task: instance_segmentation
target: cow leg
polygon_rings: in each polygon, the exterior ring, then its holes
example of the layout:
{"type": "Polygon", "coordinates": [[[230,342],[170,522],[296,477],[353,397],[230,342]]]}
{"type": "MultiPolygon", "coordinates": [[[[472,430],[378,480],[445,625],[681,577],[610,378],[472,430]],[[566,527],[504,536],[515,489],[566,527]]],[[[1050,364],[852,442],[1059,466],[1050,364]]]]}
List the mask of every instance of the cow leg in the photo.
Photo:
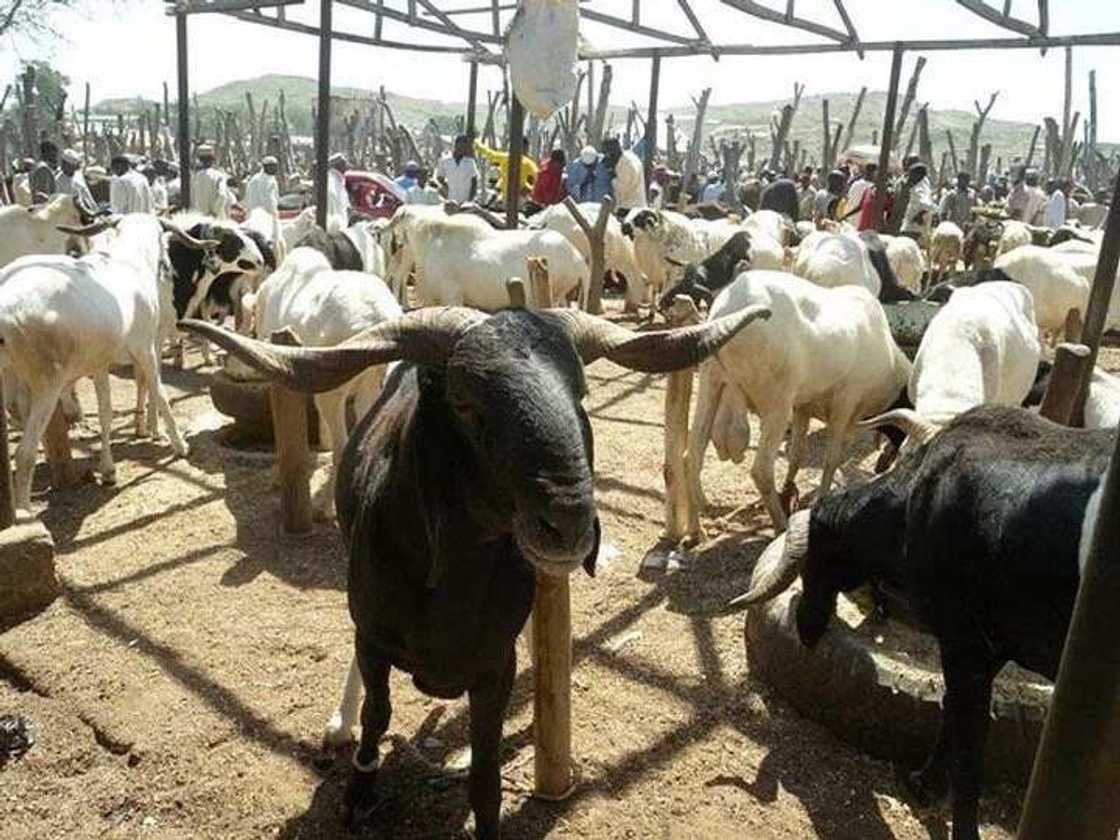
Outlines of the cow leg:
{"type": "Polygon", "coordinates": [[[788,468],[783,488],[780,497],[784,508],[789,514],[795,507],[798,493],[795,481],[807,453],[807,435],[810,418],[807,412],[795,412],[793,420],[790,438],[787,448],[787,456],[788,468]]]}
{"type": "Polygon", "coordinates": [[[498,840],[501,799],[501,785],[499,752],[504,717],[510,696],[516,670],[516,651],[511,647],[504,671],[494,679],[489,679],[471,689],[469,693],[470,719],[470,733],[472,756],[469,778],[469,799],[475,818],[476,840],[498,840]]]}
{"type": "Polygon", "coordinates": [[[137,438],[148,438],[152,433],[148,407],[150,403],[150,390],[145,376],[139,367],[135,365],[133,371],[136,389],[136,405],[135,412],[136,434],[137,438]]]}
{"type": "Polygon", "coordinates": [[[316,407],[319,414],[321,430],[324,426],[329,436],[329,444],[332,450],[332,461],[329,471],[329,478],[316,494],[313,505],[316,516],[324,520],[328,519],[333,515],[335,479],[336,473],[348,437],[345,416],[346,392],[343,388],[323,394],[319,394],[314,397],[316,407]]]}
{"type": "Polygon", "coordinates": [[[775,487],[774,474],[777,453],[790,422],[793,408],[787,405],[760,415],[761,429],[758,447],[750,472],[759,494],[771,516],[776,531],[781,532],[787,528],[787,516],[775,487]]]}
{"type": "Polygon", "coordinates": [[[978,661],[974,655],[958,656],[943,646],[942,653],[946,685],[945,705],[952,722],[950,731],[952,807],[953,825],[952,840],[979,840],[978,821],[984,747],[989,727],[992,684],[998,668],[992,662],[978,661]]]}
{"type": "Polygon", "coordinates": [[[188,448],[178,430],[176,422],[172,414],[161,379],[159,371],[159,360],[153,346],[147,346],[133,356],[134,365],[138,368],[148,384],[151,399],[155,401],[156,407],[167,428],[167,434],[173,449],[178,456],[187,456],[188,448]]]}
{"type": "Polygon", "coordinates": [[[323,741],[325,746],[330,747],[340,746],[353,740],[353,731],[358,719],[359,706],[364,689],[359,665],[356,656],[352,656],[345,680],[338,708],[332,715],[325,729],[323,741]]]}
{"type": "Polygon", "coordinates": [[[15,467],[13,482],[13,493],[14,505],[17,510],[31,511],[31,486],[32,474],[37,457],[39,446],[59,399],[62,388],[61,383],[48,383],[39,393],[33,393],[22,437],[14,455],[15,467]]]}
{"type": "Polygon", "coordinates": [[[379,742],[388,728],[391,716],[389,685],[390,665],[388,661],[365,645],[356,637],[356,657],[362,681],[367,691],[361,712],[361,738],[352,756],[353,771],[344,795],[344,816],[352,830],[368,818],[375,805],[375,782],[380,760],[379,742]]]}
{"type": "Polygon", "coordinates": [[[98,409],[101,446],[99,471],[104,484],[115,484],[116,480],[115,466],[112,459],[110,442],[112,418],[112,409],[109,376],[107,371],[102,371],[93,377],[93,381],[98,409]]]}
{"type": "Polygon", "coordinates": [[[688,434],[687,464],[689,488],[693,506],[698,513],[708,507],[701,483],[701,473],[706,452],[710,441],[716,413],[719,406],[723,385],[715,381],[715,371],[703,366],[700,373],[696,407],[688,434]]]}
{"type": "Polygon", "coordinates": [[[829,435],[820,485],[817,498],[821,498],[829,492],[835,473],[843,461],[852,435],[852,419],[851,412],[837,412],[829,425],[829,435]]]}

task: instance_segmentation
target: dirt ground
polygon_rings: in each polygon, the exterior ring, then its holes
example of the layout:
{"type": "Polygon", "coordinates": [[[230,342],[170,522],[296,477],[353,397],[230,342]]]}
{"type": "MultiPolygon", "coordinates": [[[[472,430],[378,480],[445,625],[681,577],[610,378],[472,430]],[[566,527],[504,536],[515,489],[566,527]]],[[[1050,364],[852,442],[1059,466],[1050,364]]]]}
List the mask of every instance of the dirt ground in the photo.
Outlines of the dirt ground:
{"type": "MultiPolygon", "coordinates": [[[[332,838],[346,835],[338,814],[349,758],[322,752],[318,743],[348,664],[352,628],[345,606],[345,557],[333,524],[320,524],[310,539],[288,540],[279,531],[277,495],[270,488],[269,457],[219,447],[201,359],[191,354],[186,372],[167,371],[175,414],[188,432],[192,455],[174,460],[167,446],[133,439],[132,381],[114,378],[114,446],[119,482],[47,494],[45,465],[35,474],[44,520],[56,542],[62,596],[46,612],[0,636],[0,714],[23,714],[34,721],[38,742],[27,755],[0,768],[0,834],[5,838],[332,838]]],[[[532,799],[532,691],[527,649],[519,642],[519,675],[505,728],[503,826],[507,838],[825,838],[829,840],[947,838],[945,811],[917,812],[901,799],[892,766],[861,754],[799,716],[747,671],[741,615],[724,613],[723,604],[744,589],[753,563],[770,535],[745,465],[719,464],[711,452],[705,470],[708,542],[663,570],[642,569],[643,558],[657,546],[663,518],[661,417],[665,380],[599,362],[590,368],[588,406],[596,438],[598,500],[606,542],[617,551],[595,579],[573,577],[574,683],[573,744],[581,780],[571,798],[553,805],[532,799]]],[[[383,803],[362,837],[399,840],[461,837],[470,827],[465,785],[466,703],[426,699],[399,673],[393,679],[393,716],[381,778],[383,803]]],[[[983,809],[985,838],[1011,838],[1023,791],[989,786],[983,809]]],[[[80,391],[88,422],[97,425],[91,387],[80,391]]],[[[816,485],[820,470],[809,468],[800,483],[803,495],[816,485]]],[[[1106,367],[1120,368],[1120,353],[1107,351],[1106,367]]],[[[76,453],[88,461],[90,441],[82,440],[76,453]]]]}

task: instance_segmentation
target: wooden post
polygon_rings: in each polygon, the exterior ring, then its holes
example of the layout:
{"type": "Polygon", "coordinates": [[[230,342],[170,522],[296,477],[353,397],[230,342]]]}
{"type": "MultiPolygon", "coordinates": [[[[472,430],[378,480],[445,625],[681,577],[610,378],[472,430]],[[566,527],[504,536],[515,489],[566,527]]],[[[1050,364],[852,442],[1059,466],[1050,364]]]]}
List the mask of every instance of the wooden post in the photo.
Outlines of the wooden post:
{"type": "Polygon", "coordinates": [[[12,475],[9,454],[7,415],[2,377],[0,377],[0,531],[15,523],[14,503],[12,492],[12,475]]]}
{"type": "MultiPolygon", "coordinates": [[[[281,513],[285,533],[294,535],[311,533],[313,526],[313,516],[309,480],[309,467],[310,453],[308,441],[307,396],[290,390],[280,384],[272,384],[269,395],[281,496],[281,513]]],[[[273,332],[270,337],[271,343],[297,347],[301,343],[289,327],[273,332]]]]}
{"type": "Polygon", "coordinates": [[[511,100],[508,143],[509,155],[505,202],[507,230],[517,230],[519,226],[518,210],[520,199],[520,186],[521,160],[524,149],[524,108],[514,93],[510,92],[511,100]]]}
{"type": "Polygon", "coordinates": [[[524,281],[517,276],[506,281],[506,288],[510,303],[509,304],[511,308],[518,308],[522,309],[527,308],[526,290],[524,281]]]}
{"type": "MultiPolygon", "coordinates": [[[[1110,304],[1112,298],[1120,255],[1120,172],[1118,172],[1105,224],[1105,231],[1089,301],[1084,319],[1082,340],[1090,349],[1089,371],[1095,366],[1110,304]]],[[[1091,376],[1086,376],[1081,384],[1073,415],[1076,425],[1083,425],[1082,420],[1085,402],[1087,398],[1091,376]]]]}
{"type": "MultiPolygon", "coordinates": [[[[1120,440],[1104,479],[1097,525],[1084,568],[1056,680],[1055,691],[1035,761],[1017,837],[1021,840],[1046,840],[1059,837],[1073,840],[1113,840],[1120,826],[1120,762],[1115,760],[1120,751],[1120,648],[1115,644],[1120,632],[1120,614],[1116,609],[1120,594],[1120,440]]],[[[1113,257],[1119,243],[1114,235],[1111,245],[1113,257]]],[[[1111,234],[1120,233],[1114,224],[1109,227],[1111,234]]],[[[1110,214],[1109,222],[1117,221],[1115,214],[1110,214]]]]}
{"type": "Polygon", "coordinates": [[[551,308],[554,304],[548,268],[547,258],[542,257],[529,257],[527,261],[529,287],[531,291],[534,308],[541,309],[551,308]]]}
{"type": "MultiPolygon", "coordinates": [[[[669,374],[666,389],[664,423],[664,454],[663,475],[666,487],[665,502],[665,525],[664,538],[674,543],[687,539],[700,539],[700,530],[698,501],[692,497],[689,480],[687,455],[689,428],[689,409],[695,368],[687,368],[669,374]]],[[[672,328],[698,325],[702,320],[693,300],[684,294],[676,297],[666,317],[672,328]]]]}
{"type": "Polygon", "coordinates": [[[884,228],[883,209],[885,205],[887,177],[891,151],[893,144],[892,140],[897,104],[899,82],[903,52],[901,45],[896,43],[893,51],[889,86],[880,147],[880,156],[875,188],[876,192],[872,209],[872,217],[876,230],[882,232],[884,228]]]}
{"type": "Polygon", "coordinates": [[[569,575],[553,576],[538,572],[532,618],[532,641],[534,672],[534,786],[536,796],[550,801],[565,798],[572,788],[571,755],[571,627],[569,575]]]}
{"type": "Polygon", "coordinates": [[[180,12],[176,17],[178,98],[178,136],[177,140],[179,161],[180,189],[179,206],[188,209],[191,205],[191,149],[190,132],[188,58],[187,16],[185,12],[180,12]]]}
{"type": "Polygon", "coordinates": [[[651,76],[649,100],[645,130],[645,148],[643,157],[644,181],[648,189],[657,139],[657,109],[659,92],[660,64],[660,56],[654,56],[651,65],[651,76]]]}
{"type": "Polygon", "coordinates": [[[332,31],[332,0],[320,0],[320,28],[317,109],[316,136],[316,178],[315,182],[316,222],[321,228],[326,228],[327,218],[328,175],[330,134],[331,106],[330,96],[332,31]]]}
{"type": "Polygon", "coordinates": [[[585,218],[571,196],[564,198],[564,205],[588,239],[591,257],[589,290],[585,306],[586,311],[591,314],[600,314],[602,310],[601,300],[605,267],[605,229],[615,205],[614,198],[609,195],[604,197],[600,205],[598,217],[593,227],[585,218]]]}
{"type": "Polygon", "coordinates": [[[844,150],[849,148],[853,139],[854,130],[860,113],[862,108],[867,91],[867,87],[863,86],[858,96],[845,132],[844,137],[843,146],[844,150]]]}
{"type": "Polygon", "coordinates": [[[1070,425],[1073,418],[1075,405],[1082,381],[1088,374],[1091,379],[1089,360],[1091,350],[1083,344],[1062,343],[1057,346],[1050,382],[1043,399],[1039,414],[1052,421],[1064,425],[1070,425]]]}
{"type": "Polygon", "coordinates": [[[475,138],[476,124],[476,117],[475,113],[477,105],[478,69],[478,61],[471,61],[469,71],[469,80],[468,99],[466,119],[466,128],[465,132],[473,144],[475,138]]]}

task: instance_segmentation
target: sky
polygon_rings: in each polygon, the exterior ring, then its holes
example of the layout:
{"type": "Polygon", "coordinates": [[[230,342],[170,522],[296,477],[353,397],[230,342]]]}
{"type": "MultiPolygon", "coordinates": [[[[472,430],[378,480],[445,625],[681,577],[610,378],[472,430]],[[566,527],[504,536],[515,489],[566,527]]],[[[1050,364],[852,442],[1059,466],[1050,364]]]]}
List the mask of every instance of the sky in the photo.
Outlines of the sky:
{"type": "MultiPolygon", "coordinates": [[[[94,99],[135,96],[160,97],[164,80],[175,90],[175,26],[160,0],[80,0],[81,10],[58,13],[53,21],[61,38],[37,43],[16,37],[0,38],[0,74],[10,79],[23,59],[47,58],[72,79],[72,101],[80,101],[83,83],[90,81],[94,99]]],[[[852,54],[776,57],[673,58],[662,63],[660,106],[686,105],[703,87],[712,86],[712,104],[782,99],[791,95],[794,82],[805,82],[807,94],[887,89],[890,53],[871,53],[862,61],[852,54]]],[[[1042,116],[1062,114],[1064,63],[1062,51],[1006,50],[929,54],[918,97],[935,107],[972,109],[973,100],[986,101],[992,91],[1001,91],[990,118],[1038,122],[1042,116]]],[[[232,80],[273,73],[317,75],[317,39],[304,34],[283,32],[215,14],[192,16],[189,26],[191,90],[203,91],[232,80]]],[[[451,101],[466,101],[467,71],[459,56],[414,53],[337,42],[334,48],[333,84],[377,89],[380,84],[399,94],[451,101]]],[[[1011,35],[948,0],[845,0],[862,40],[992,37],[1011,35]]],[[[1109,109],[1120,90],[1120,47],[1079,48],[1074,54],[1074,109],[1087,113],[1089,69],[1097,70],[1100,140],[1120,141],[1120,109],[1109,109]]],[[[749,18],[715,0],[691,0],[715,42],[765,44],[816,42],[818,36],[749,18]]],[[[1120,31],[1120,3],[1113,0],[1062,0],[1050,3],[1052,35],[1120,31]]],[[[613,104],[648,102],[649,60],[614,60],[613,104]]],[[[693,33],[675,0],[643,0],[642,24],[691,37],[693,33]]],[[[648,45],[645,38],[585,21],[580,30],[590,44],[603,48],[648,45]]],[[[832,0],[797,0],[797,14],[840,30],[842,26],[832,0]]],[[[373,15],[335,4],[335,28],[372,32],[373,15]]],[[[403,24],[385,23],[383,37],[412,42],[449,43],[443,36],[407,30],[403,24]]],[[[630,0],[591,0],[590,8],[627,18],[630,0]]],[[[319,2],[308,0],[288,11],[289,19],[316,22],[319,2]]],[[[1035,23],[1036,0],[1013,0],[1013,14],[1035,23]]],[[[489,31],[489,15],[456,17],[463,26],[489,31]]],[[[500,84],[499,70],[484,67],[479,84],[483,88],[500,84]]],[[[481,0],[436,0],[442,8],[487,5],[481,0]]],[[[774,9],[785,10],[785,0],[760,0],[774,9]]],[[[903,84],[917,55],[906,55],[903,84]]],[[[386,0],[387,6],[404,9],[405,0],[386,0]]]]}

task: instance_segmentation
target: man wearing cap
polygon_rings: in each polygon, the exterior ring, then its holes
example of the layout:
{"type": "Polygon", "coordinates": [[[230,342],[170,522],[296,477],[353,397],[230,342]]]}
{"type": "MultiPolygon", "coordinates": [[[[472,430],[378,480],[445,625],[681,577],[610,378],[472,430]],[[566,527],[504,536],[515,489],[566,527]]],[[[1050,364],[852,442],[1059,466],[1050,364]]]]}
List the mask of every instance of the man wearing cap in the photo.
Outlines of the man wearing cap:
{"type": "Polygon", "coordinates": [[[58,146],[50,140],[44,140],[40,145],[40,159],[31,170],[29,176],[29,185],[35,204],[48,200],[56,191],[56,174],[58,167],[58,146]]]}
{"type": "Polygon", "coordinates": [[[278,162],[276,157],[270,155],[262,158],[260,170],[252,175],[246,184],[243,203],[246,210],[250,212],[255,209],[259,208],[265,211],[275,218],[279,218],[279,185],[277,180],[278,162]]]}
{"type": "Polygon", "coordinates": [[[330,156],[329,163],[327,189],[327,233],[335,233],[349,226],[350,199],[345,182],[345,174],[349,167],[348,162],[344,155],[336,152],[330,156]]]}
{"type": "Polygon", "coordinates": [[[204,144],[199,146],[197,153],[199,167],[194,173],[191,180],[191,209],[218,219],[228,218],[230,209],[235,201],[228,185],[228,176],[216,167],[216,155],[212,145],[204,144]]]}
{"type": "Polygon", "coordinates": [[[612,185],[612,177],[596,149],[589,145],[583,148],[578,158],[569,164],[566,173],[566,189],[576,202],[600,202],[607,195],[611,193],[612,185]]]}
{"type": "Polygon", "coordinates": [[[82,160],[81,156],[73,149],[68,148],[61,153],[60,160],[60,172],[56,180],[56,192],[72,195],[77,205],[85,215],[91,216],[97,212],[97,204],[93,198],[81,168],[82,160]]]}
{"type": "Polygon", "coordinates": [[[471,143],[467,135],[461,133],[455,139],[452,151],[438,162],[436,173],[437,179],[449,200],[461,204],[475,200],[478,193],[480,175],[477,163],[471,152],[471,143]]]}
{"type": "Polygon", "coordinates": [[[166,184],[153,163],[149,162],[144,164],[140,171],[147,181],[151,190],[153,201],[153,210],[157,216],[164,214],[169,210],[169,199],[166,184]]]}
{"type": "Polygon", "coordinates": [[[932,196],[932,188],[928,175],[928,170],[925,164],[919,161],[910,165],[906,172],[906,184],[909,188],[906,207],[900,232],[920,242],[927,238],[933,219],[933,214],[937,212],[938,207],[932,196]]]}
{"type": "Polygon", "coordinates": [[[154,213],[154,203],[152,193],[147,179],[134,169],[133,162],[127,155],[119,154],[111,158],[110,167],[113,176],[110,185],[110,205],[113,211],[118,214],[139,213],[154,213]]]}
{"type": "Polygon", "coordinates": [[[650,186],[650,194],[649,207],[658,210],[664,209],[668,203],[667,191],[670,183],[671,177],[669,170],[664,164],[657,164],[651,171],[652,182],[650,186]]]}
{"type": "Polygon", "coordinates": [[[701,203],[717,203],[721,201],[724,195],[725,187],[718,173],[714,170],[707,173],[706,184],[701,195],[701,203]]]}
{"type": "Polygon", "coordinates": [[[400,189],[403,193],[407,194],[408,190],[416,186],[419,182],[420,164],[411,160],[405,163],[403,174],[396,178],[394,182],[400,189]]]}

